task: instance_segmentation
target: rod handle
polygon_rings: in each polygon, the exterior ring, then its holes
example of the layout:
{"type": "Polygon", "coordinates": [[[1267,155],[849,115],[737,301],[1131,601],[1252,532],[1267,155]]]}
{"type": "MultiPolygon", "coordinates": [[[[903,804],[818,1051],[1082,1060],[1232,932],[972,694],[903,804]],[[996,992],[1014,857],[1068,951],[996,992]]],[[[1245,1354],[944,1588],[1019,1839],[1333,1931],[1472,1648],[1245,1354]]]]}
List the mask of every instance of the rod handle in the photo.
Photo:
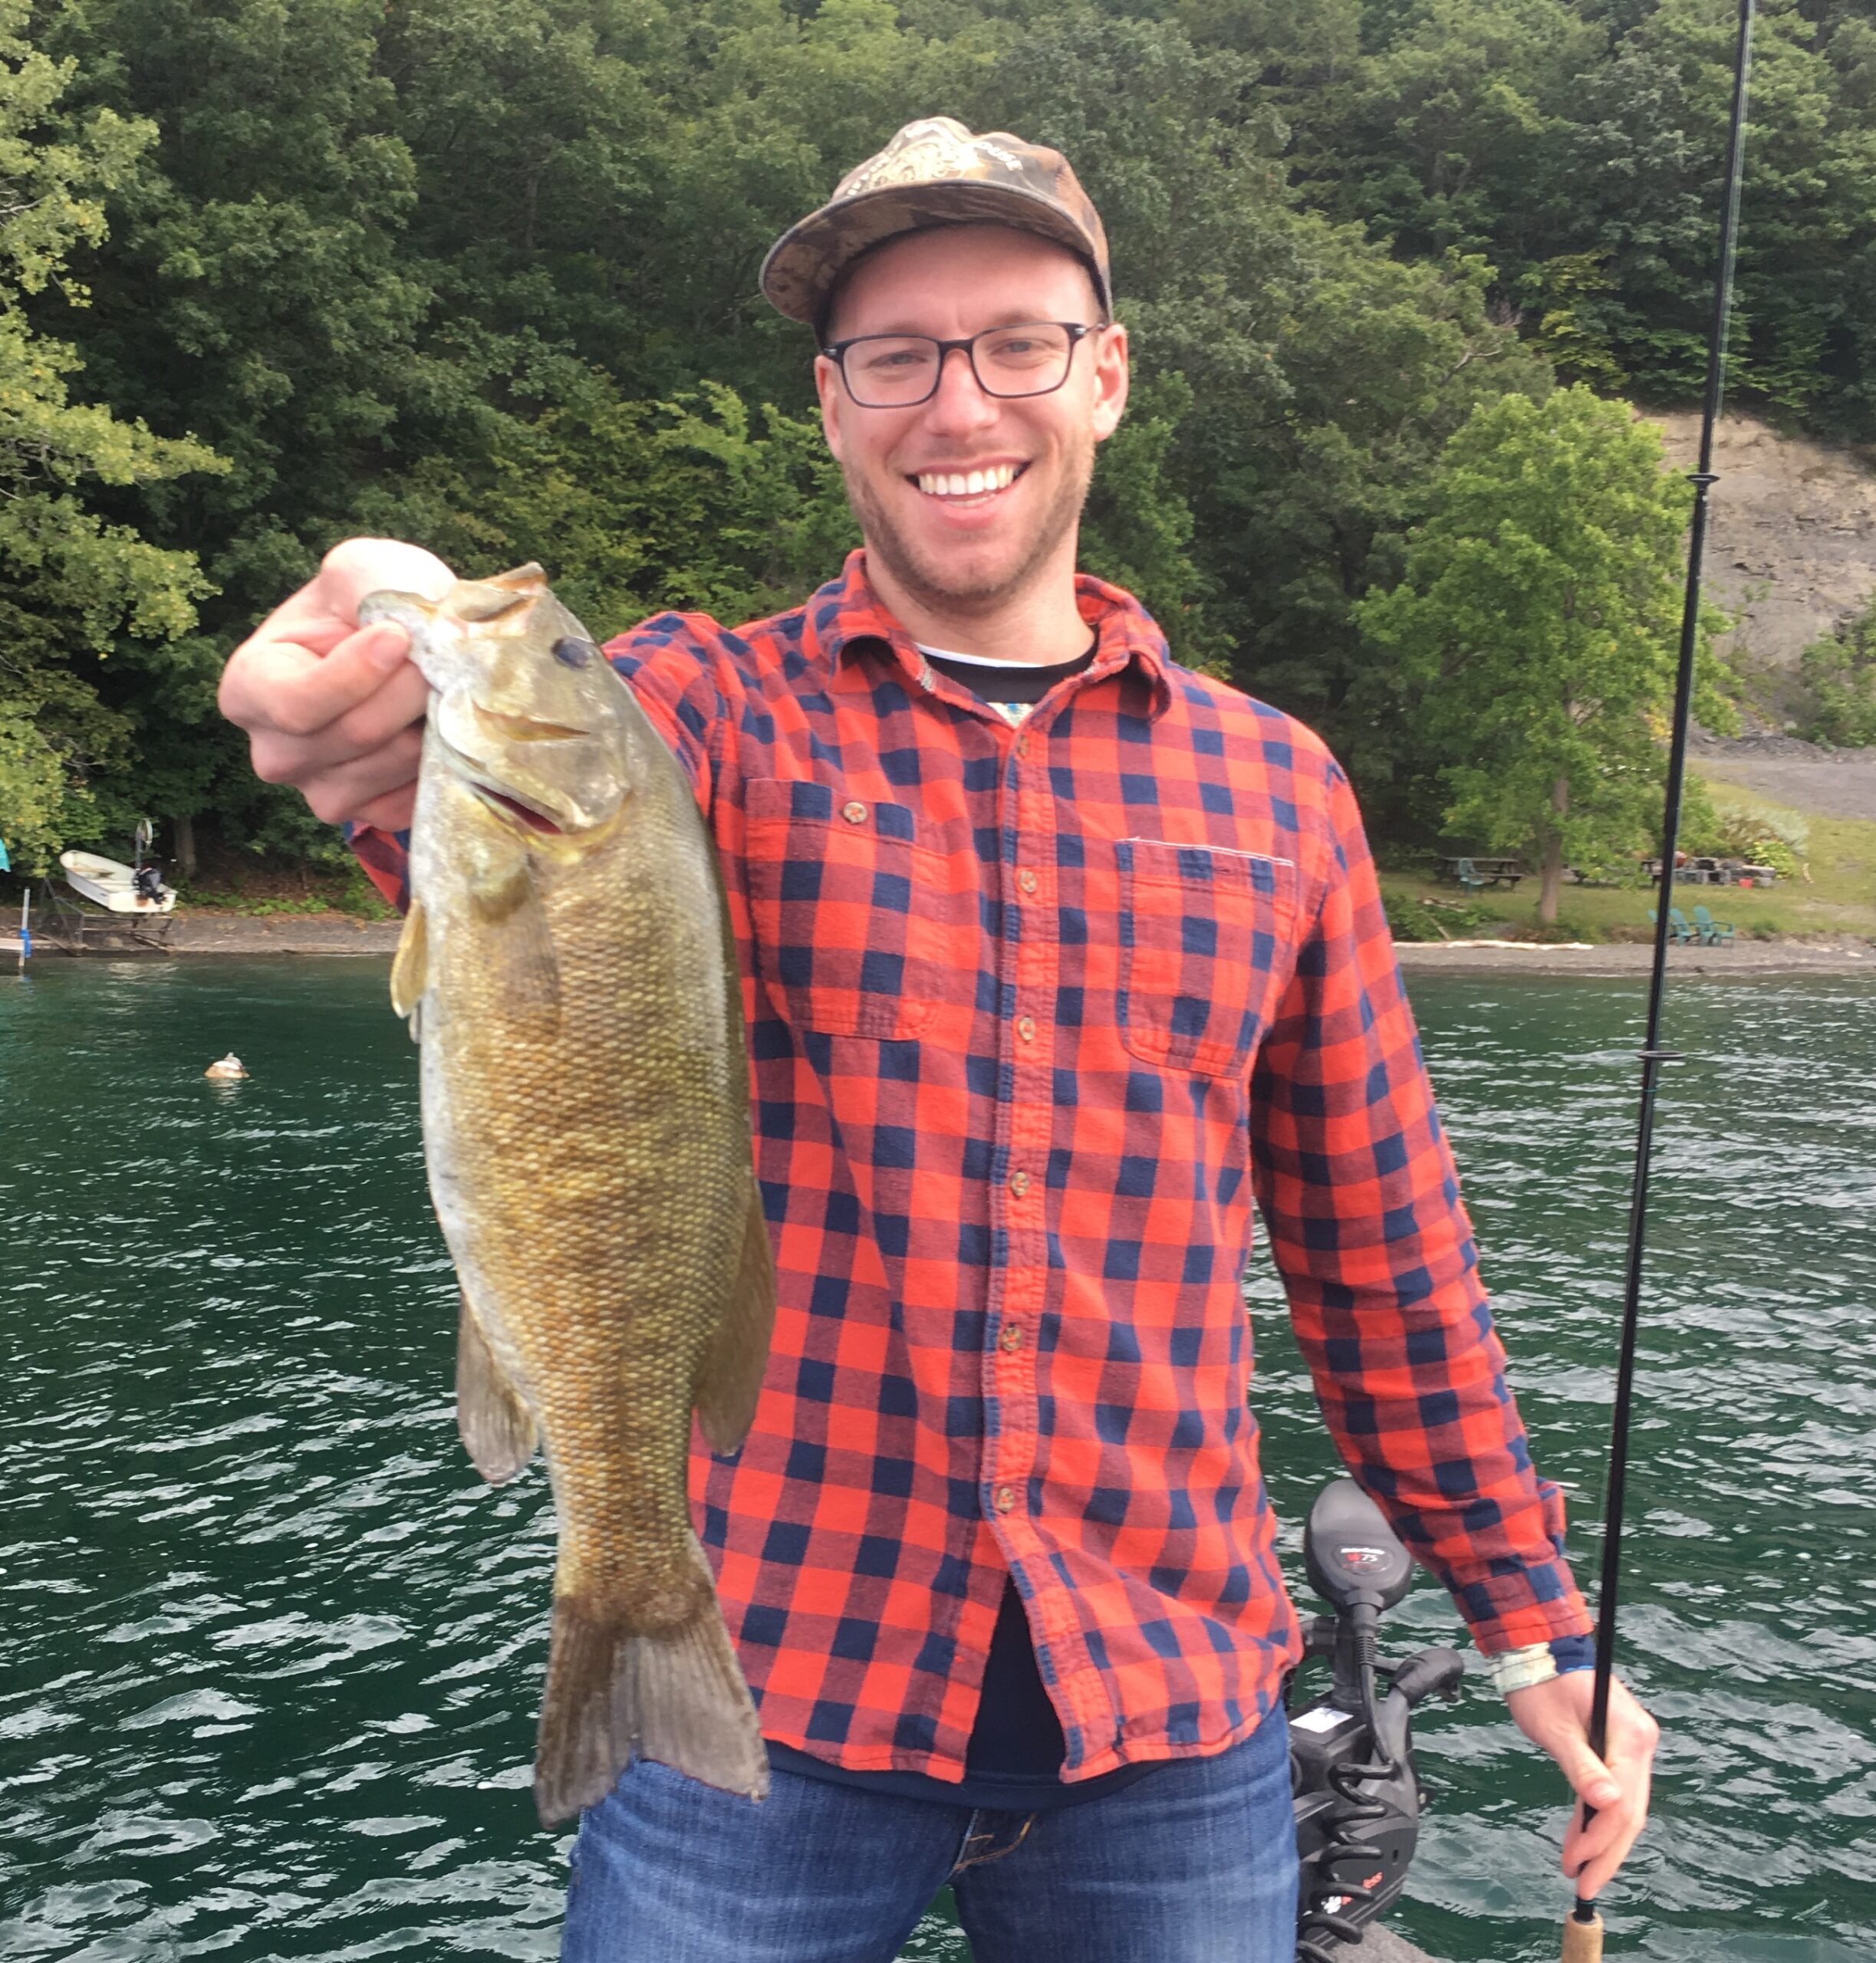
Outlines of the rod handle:
{"type": "Polygon", "coordinates": [[[1587,1903],[1579,1902],[1576,1910],[1563,1924],[1562,1963],[1600,1963],[1603,1953],[1604,1925],[1601,1918],[1587,1903]]]}

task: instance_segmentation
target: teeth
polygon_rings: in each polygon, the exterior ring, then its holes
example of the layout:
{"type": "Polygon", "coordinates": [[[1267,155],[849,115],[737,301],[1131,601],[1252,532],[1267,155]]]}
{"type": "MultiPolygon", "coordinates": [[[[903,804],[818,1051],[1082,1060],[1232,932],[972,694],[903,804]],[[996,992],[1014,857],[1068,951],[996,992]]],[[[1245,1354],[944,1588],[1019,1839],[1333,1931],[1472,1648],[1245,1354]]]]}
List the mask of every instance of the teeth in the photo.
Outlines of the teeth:
{"type": "Polygon", "coordinates": [[[1017,466],[1001,465],[987,470],[974,470],[968,473],[943,472],[920,473],[917,479],[920,492],[930,495],[956,497],[974,496],[1005,488],[1015,480],[1017,466]]]}

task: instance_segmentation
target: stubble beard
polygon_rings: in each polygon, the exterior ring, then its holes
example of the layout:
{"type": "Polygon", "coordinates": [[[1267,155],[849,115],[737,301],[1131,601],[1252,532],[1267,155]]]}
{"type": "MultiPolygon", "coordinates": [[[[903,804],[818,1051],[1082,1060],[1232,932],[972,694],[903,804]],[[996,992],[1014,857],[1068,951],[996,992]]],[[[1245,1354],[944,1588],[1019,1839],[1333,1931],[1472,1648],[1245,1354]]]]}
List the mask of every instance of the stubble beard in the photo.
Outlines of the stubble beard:
{"type": "Polygon", "coordinates": [[[1096,443],[1091,432],[1085,432],[1069,454],[1057,494],[1042,514],[1029,549],[1010,573],[999,579],[962,582],[925,561],[899,530],[865,478],[843,464],[843,475],[851,506],[860,525],[868,554],[875,554],[899,584],[918,603],[931,610],[972,617],[990,616],[1035,581],[1077,526],[1091,484],[1096,443]]]}

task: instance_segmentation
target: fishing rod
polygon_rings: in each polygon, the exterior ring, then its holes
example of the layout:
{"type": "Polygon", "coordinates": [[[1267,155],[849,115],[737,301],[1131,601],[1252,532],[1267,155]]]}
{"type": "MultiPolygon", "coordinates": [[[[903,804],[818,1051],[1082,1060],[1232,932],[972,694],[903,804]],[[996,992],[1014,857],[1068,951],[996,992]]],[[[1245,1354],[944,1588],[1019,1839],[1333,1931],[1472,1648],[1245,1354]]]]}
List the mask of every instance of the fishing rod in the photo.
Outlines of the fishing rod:
{"type": "MultiPolygon", "coordinates": [[[[1596,1656],[1588,1740],[1598,1758],[1604,1757],[1618,1613],[1621,1554],[1656,1096],[1661,1066],[1680,1057],[1661,1046],[1661,1026],[1674,872],[1696,666],[1702,573],[1715,430],[1720,410],[1736,245],[1755,0],[1739,0],[1733,98],[1698,465],[1690,476],[1694,491],[1664,808],[1663,847],[1644,1042],[1618,1367],[1612,1422],[1598,1598],[1596,1656]]],[[[1562,1963],[1598,1963],[1602,1954],[1603,1925],[1591,1897],[1579,1895],[1563,1929],[1562,1963]]],[[[1585,1805],[1585,1827],[1595,1810],[1585,1805]]]]}

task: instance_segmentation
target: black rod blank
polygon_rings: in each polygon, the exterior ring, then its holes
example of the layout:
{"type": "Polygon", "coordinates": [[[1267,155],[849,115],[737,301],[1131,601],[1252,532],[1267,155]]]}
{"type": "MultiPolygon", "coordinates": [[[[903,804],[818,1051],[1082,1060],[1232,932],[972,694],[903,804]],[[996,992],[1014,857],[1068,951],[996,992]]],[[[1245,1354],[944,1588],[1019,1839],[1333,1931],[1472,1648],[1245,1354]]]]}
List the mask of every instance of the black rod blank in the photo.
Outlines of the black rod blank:
{"type": "MultiPolygon", "coordinates": [[[[1667,781],[1660,882],[1644,1041],[1619,1358],[1611,1430],[1598,1597],[1596,1658],[1588,1741],[1599,1757],[1604,1754],[1618,1613],[1621,1557],[1656,1098],[1661,1066],[1676,1055],[1662,1048],[1661,1029],[1674,873],[1696,666],[1701,586],[1714,436],[1721,409],[1739,206],[1755,0],[1739,0],[1735,74],[1720,248],[1716,274],[1698,468],[1690,477],[1695,488],[1667,781]]],[[[1580,1923],[1595,1919],[1589,1899],[1578,1896],[1573,1916],[1580,1923]]]]}

